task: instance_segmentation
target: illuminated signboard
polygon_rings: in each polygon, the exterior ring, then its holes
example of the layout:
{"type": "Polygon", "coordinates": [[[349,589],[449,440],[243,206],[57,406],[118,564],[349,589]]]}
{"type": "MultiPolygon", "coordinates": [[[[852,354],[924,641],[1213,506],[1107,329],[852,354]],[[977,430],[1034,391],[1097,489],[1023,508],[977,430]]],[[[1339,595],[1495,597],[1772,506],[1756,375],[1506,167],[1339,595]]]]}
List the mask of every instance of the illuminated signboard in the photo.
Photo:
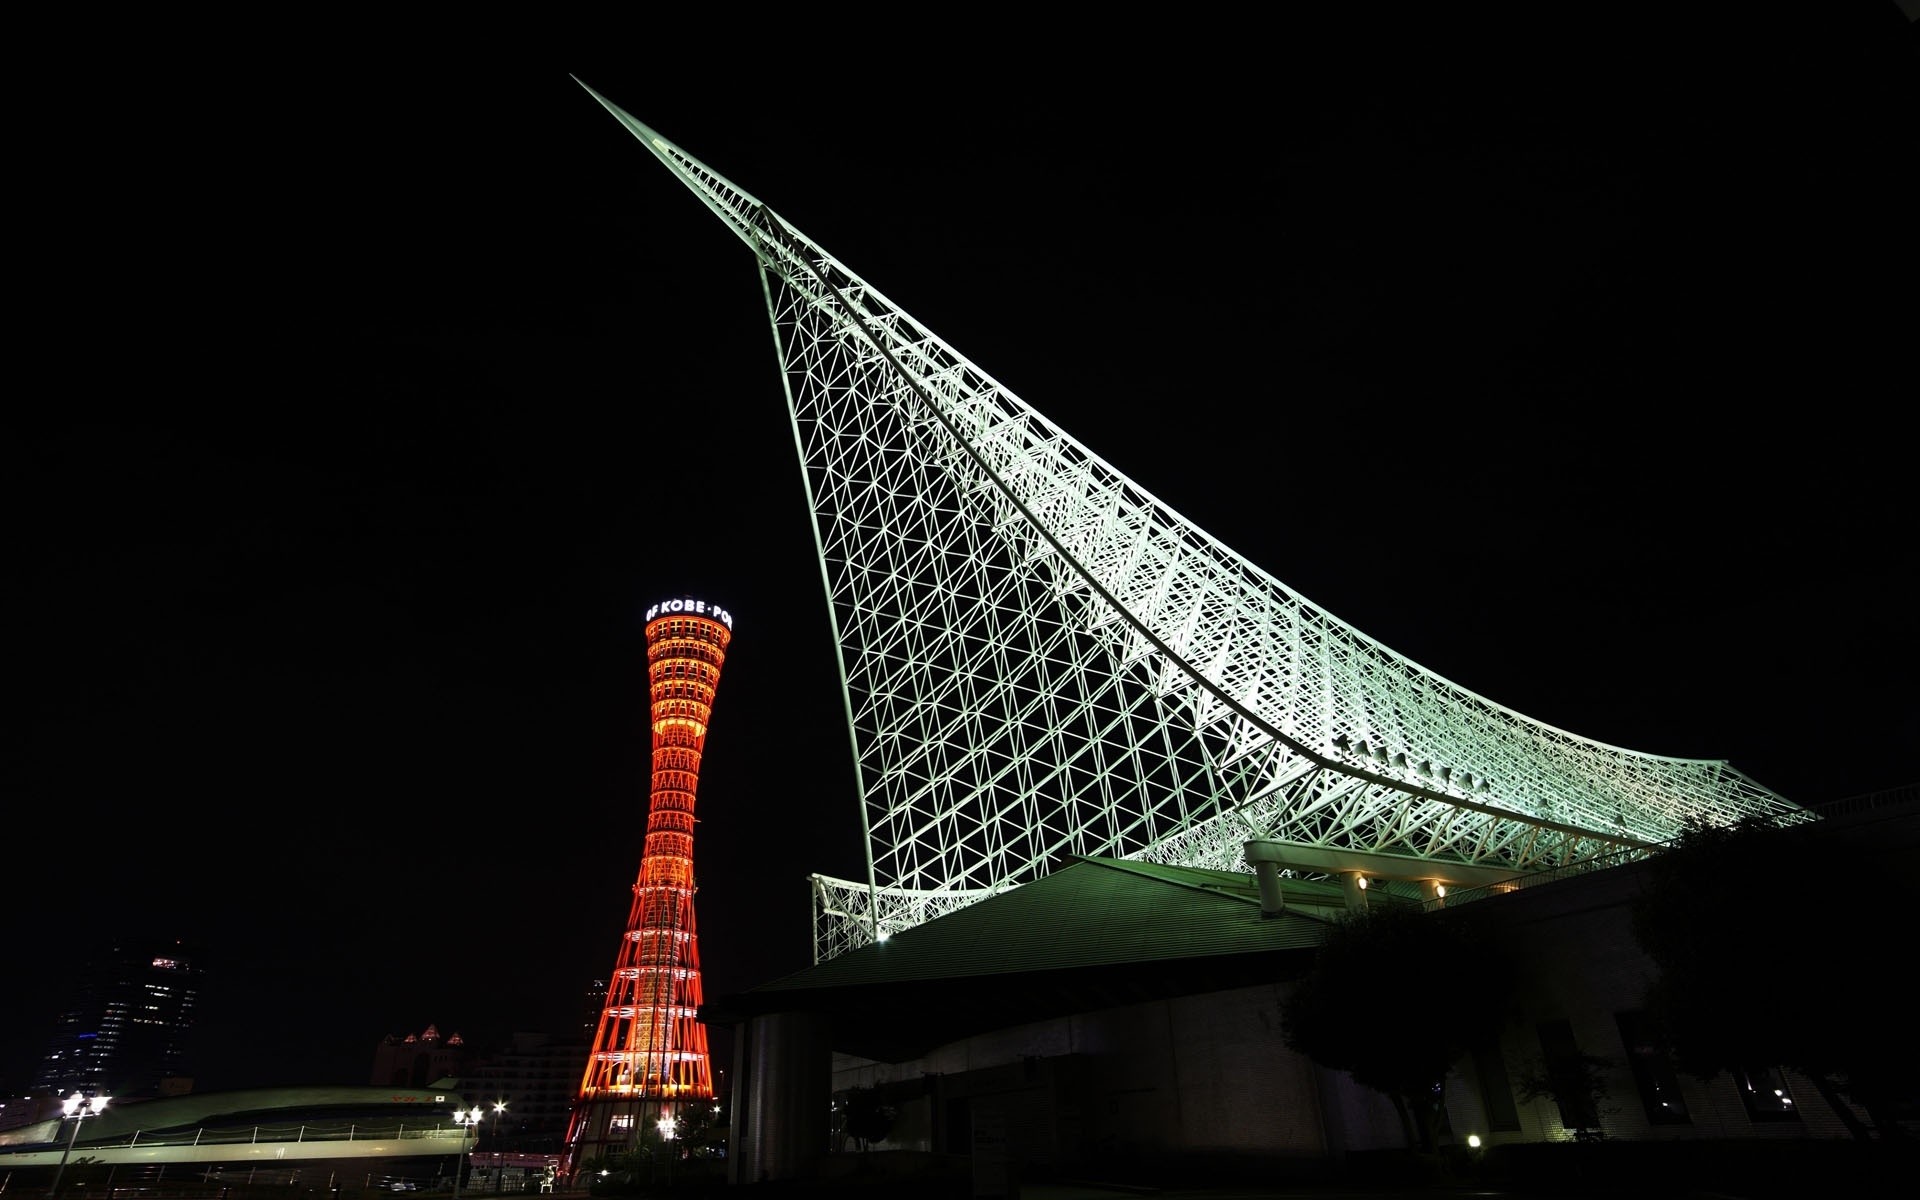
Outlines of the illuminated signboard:
{"type": "Polygon", "coordinates": [[[681,598],[665,601],[651,606],[646,610],[645,618],[649,623],[660,616],[681,613],[687,613],[710,617],[723,623],[731,631],[733,627],[733,617],[729,611],[701,600],[681,598]]]}

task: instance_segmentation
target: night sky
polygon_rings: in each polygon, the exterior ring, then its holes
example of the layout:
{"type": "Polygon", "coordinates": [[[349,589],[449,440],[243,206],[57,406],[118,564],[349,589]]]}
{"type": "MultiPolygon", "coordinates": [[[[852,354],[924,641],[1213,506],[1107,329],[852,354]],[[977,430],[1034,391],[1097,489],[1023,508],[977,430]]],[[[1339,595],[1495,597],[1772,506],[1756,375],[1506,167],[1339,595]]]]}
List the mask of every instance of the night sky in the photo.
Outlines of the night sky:
{"type": "Polygon", "coordinates": [[[642,610],[689,593],[737,615],[700,783],[698,917],[709,999],[804,968],[811,956],[808,874],[858,875],[863,857],[827,614],[753,256],[574,80],[574,75],[762,200],[968,358],[1174,508],[1335,616],[1478,694],[1566,730],[1648,753],[1716,759],[1809,806],[1920,780],[1912,593],[1916,27],[1896,5],[1805,5],[1688,26],[1591,15],[1549,23],[1365,20],[944,36],[740,26],[666,36],[629,26],[564,47],[384,42],[280,30],[262,53],[159,55],[68,79],[24,138],[15,342],[29,352],[0,425],[12,498],[8,679],[20,709],[5,775],[8,944],[0,1086],[23,1089],[72,962],[112,935],[175,936],[204,947],[201,1088],[365,1080],[379,1040],[434,1025],[472,1039],[577,1026],[586,983],[612,966],[642,848],[648,754],[642,610]]]}

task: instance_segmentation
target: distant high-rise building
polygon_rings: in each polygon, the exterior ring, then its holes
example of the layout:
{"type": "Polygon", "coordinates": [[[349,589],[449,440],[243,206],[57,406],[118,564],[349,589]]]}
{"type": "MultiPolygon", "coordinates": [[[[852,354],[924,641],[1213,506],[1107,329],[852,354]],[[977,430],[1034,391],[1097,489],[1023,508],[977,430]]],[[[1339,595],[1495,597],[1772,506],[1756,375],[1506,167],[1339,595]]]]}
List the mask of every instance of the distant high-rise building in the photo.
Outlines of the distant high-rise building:
{"type": "Polygon", "coordinates": [[[564,1151],[564,1140],[590,1044],[575,1030],[561,1036],[542,1032],[515,1032],[506,1042],[471,1057],[459,1076],[457,1090],[482,1109],[483,1121],[476,1133],[473,1162],[477,1171],[528,1166],[516,1156],[558,1154],[564,1151]]]}
{"type": "Polygon", "coordinates": [[[195,963],[196,953],[182,942],[127,939],[110,941],[89,957],[72,981],[72,989],[57,1016],[47,1050],[34,1073],[31,1089],[38,1094],[67,1095],[75,1092],[131,1098],[177,1095],[192,1091],[191,1038],[203,972],[195,963]]]}
{"type": "Polygon", "coordinates": [[[674,599],[648,609],[646,624],[652,743],[650,801],[643,857],[627,923],[595,1031],[566,1139],[571,1168],[632,1146],[686,1103],[714,1097],[706,1029],[697,1018],[702,992],[694,913],[694,813],[699,771],[716,689],[732,633],[733,614],[697,599],[674,599]]]}
{"type": "Polygon", "coordinates": [[[609,981],[603,977],[591,979],[583,996],[583,1022],[581,1031],[584,1038],[591,1042],[599,1026],[601,1016],[605,1010],[609,989],[609,981]]]}

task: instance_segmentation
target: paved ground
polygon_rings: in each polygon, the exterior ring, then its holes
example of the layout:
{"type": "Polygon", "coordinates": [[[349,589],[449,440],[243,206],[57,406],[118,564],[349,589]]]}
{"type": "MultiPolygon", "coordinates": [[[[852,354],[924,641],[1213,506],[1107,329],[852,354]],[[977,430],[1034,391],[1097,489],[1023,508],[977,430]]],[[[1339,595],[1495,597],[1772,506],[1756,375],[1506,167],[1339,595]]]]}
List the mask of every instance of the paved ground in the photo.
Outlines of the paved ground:
{"type": "MultiPolygon", "coordinates": [[[[1624,1193],[1617,1190],[1572,1184],[1566,1187],[1516,1186],[1476,1186],[1469,1184],[1386,1186],[1235,1183],[1222,1185],[1153,1187],[1071,1182],[1027,1184],[997,1196],[951,1191],[928,1192],[902,1180],[900,1190],[872,1183],[823,1182],[792,1187],[780,1184],[754,1185],[734,1192],[745,1200],[757,1195],[772,1200],[862,1200],[866,1197],[908,1200],[936,1197],[940,1200],[1618,1200],[1624,1193]]],[[[1834,1193],[1826,1188],[1704,1188],[1681,1186],[1663,1187],[1652,1181],[1631,1191],[1631,1200],[1821,1200],[1834,1193]]],[[[1871,1195],[1854,1189],[1842,1189],[1856,1195],[1871,1195]]]]}
{"type": "MultiPolygon", "coordinates": [[[[1920,1173],[1920,1141],[1884,1143],[1812,1142],[1797,1139],[1772,1143],[1696,1143],[1521,1147],[1503,1160],[1407,1161],[1391,1156],[1352,1164],[1341,1179],[1242,1163],[1221,1166],[1116,1164],[1100,1177],[1029,1176],[991,1193],[955,1163],[935,1164],[928,1170],[899,1170],[897,1160],[881,1158],[833,1163],[851,1171],[831,1177],[729,1186],[720,1181],[644,1192],[645,1200],[1826,1200],[1838,1196],[1874,1200],[1883,1195],[1911,1193],[1920,1173]]],[[[579,1192],[560,1200],[640,1200],[640,1194],[595,1198],[579,1192]]]]}
{"type": "MultiPolygon", "coordinates": [[[[1158,1189],[1105,1187],[1091,1184],[1044,1184],[1025,1186],[1003,1200],[1594,1200],[1611,1194],[1591,1188],[1545,1189],[1530,1187],[1477,1187],[1470,1185],[1434,1185],[1398,1188],[1377,1188],[1360,1186],[1240,1185],[1158,1189]]],[[[1634,1200],[1775,1200],[1792,1193],[1774,1191],[1750,1192],[1688,1188],[1664,1191],[1656,1187],[1634,1192],[1634,1200]]],[[[1797,1193],[1811,1198],[1823,1195],[1818,1191],[1797,1193]]]]}

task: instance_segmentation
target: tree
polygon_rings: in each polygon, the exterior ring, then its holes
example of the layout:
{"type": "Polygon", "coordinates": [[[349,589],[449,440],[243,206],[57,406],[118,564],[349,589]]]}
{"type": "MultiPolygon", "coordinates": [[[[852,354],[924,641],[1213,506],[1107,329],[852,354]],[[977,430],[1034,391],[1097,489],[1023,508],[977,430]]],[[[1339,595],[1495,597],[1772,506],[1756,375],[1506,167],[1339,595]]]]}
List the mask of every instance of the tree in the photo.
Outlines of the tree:
{"type": "MultiPolygon", "coordinates": [[[[1602,1138],[1600,1122],[1603,1101],[1609,1098],[1610,1091],[1605,1072],[1617,1065],[1603,1057],[1580,1053],[1553,1059],[1534,1059],[1515,1081],[1519,1098],[1526,1101],[1548,1099],[1556,1104],[1561,1114],[1563,1125],[1571,1131],[1576,1141],[1596,1141],[1602,1138]]],[[[1609,1107],[1606,1112],[1618,1111],[1609,1107]]]]}
{"type": "Polygon", "coordinates": [[[1891,861],[1880,870],[1858,850],[1843,856],[1850,869],[1796,896],[1792,889],[1814,857],[1831,852],[1801,831],[1752,818],[1719,827],[1693,820],[1671,847],[1648,863],[1647,883],[1634,901],[1631,924],[1637,942],[1659,970],[1646,998],[1647,1013],[1678,1068],[1702,1079],[1759,1065],[1790,1067],[1810,1079],[1857,1138],[1900,1139],[1899,1106],[1913,1100],[1913,1080],[1920,1076],[1920,1042],[1913,1037],[1904,950],[1877,927],[1876,919],[1906,907],[1891,881],[1900,877],[1891,861]],[[1857,1103],[1874,1122],[1871,1131],[1852,1113],[1847,1100],[1857,1103]]]}
{"type": "Polygon", "coordinates": [[[888,1135],[897,1117],[897,1109],[887,1102],[879,1089],[871,1087],[854,1087],[847,1090],[845,1098],[845,1113],[843,1130],[846,1136],[854,1140],[859,1150],[867,1152],[873,1142],[883,1141],[888,1135]]]}
{"type": "Polygon", "coordinates": [[[1316,954],[1314,966],[1283,1001],[1281,1015],[1285,1044],[1325,1067],[1346,1072],[1359,1084],[1384,1094],[1394,1105],[1411,1149],[1433,1153],[1444,1108],[1444,1086],[1454,1064],[1472,1049],[1496,1039],[1513,1007],[1515,965],[1483,920],[1470,909],[1429,913],[1411,904],[1378,904],[1338,921],[1316,954]]]}

